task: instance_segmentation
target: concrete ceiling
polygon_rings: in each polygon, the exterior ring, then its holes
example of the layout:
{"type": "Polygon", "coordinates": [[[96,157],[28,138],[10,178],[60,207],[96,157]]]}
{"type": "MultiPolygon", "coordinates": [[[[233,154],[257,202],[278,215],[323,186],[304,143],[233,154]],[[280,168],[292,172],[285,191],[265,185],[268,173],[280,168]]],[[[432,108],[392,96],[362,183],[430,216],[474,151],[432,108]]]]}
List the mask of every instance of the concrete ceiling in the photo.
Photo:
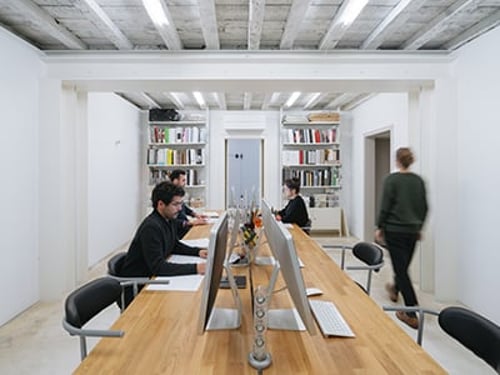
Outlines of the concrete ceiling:
{"type": "MultiPolygon", "coordinates": [[[[166,15],[166,23],[155,24],[146,9],[142,0],[0,0],[0,26],[19,36],[43,52],[49,54],[53,51],[156,51],[200,50],[215,53],[219,51],[313,51],[393,50],[404,51],[419,51],[430,50],[452,51],[500,24],[500,0],[368,0],[365,6],[348,20],[344,17],[356,0],[160,0],[166,15]]],[[[227,91],[203,92],[207,107],[219,109],[269,109],[282,107],[292,93],[288,91],[270,93],[227,91]]],[[[174,107],[180,109],[190,109],[198,106],[191,92],[183,91],[166,91],[158,92],[137,90],[117,93],[141,108],[160,107],[174,107]]],[[[302,92],[295,109],[351,109],[368,98],[371,93],[323,91],[318,93],[302,92]]]]}

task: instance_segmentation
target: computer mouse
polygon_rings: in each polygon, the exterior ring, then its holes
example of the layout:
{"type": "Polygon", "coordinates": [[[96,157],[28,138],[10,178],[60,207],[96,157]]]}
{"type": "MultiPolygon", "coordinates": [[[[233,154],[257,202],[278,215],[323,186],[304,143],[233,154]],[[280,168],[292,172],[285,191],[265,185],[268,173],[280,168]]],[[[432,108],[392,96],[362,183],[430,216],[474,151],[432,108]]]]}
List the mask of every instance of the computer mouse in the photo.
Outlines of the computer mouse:
{"type": "Polygon", "coordinates": [[[306,288],[306,293],[308,297],[311,296],[315,296],[324,294],[323,293],[323,291],[321,289],[312,287],[313,288],[306,288]]]}

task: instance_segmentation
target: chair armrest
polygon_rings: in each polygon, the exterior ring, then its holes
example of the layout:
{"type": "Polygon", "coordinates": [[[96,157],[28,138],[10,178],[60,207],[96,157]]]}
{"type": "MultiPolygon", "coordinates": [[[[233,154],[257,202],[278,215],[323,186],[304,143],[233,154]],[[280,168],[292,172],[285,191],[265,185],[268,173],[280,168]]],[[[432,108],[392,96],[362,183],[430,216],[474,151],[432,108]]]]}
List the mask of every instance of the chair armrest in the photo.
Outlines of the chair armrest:
{"type": "Polygon", "coordinates": [[[352,266],[348,266],[344,268],[347,270],[371,270],[378,271],[384,264],[384,262],[379,263],[374,265],[366,265],[352,266]]]}
{"type": "Polygon", "coordinates": [[[119,330],[102,330],[84,329],[78,328],[70,324],[63,318],[63,326],[66,331],[71,335],[83,336],[90,337],[123,337],[126,332],[119,330]]]}
{"type": "Polygon", "coordinates": [[[439,311],[432,310],[426,309],[420,306],[383,306],[383,311],[395,311],[414,312],[418,313],[420,318],[418,329],[417,338],[417,342],[421,347],[423,339],[423,333],[425,318],[425,314],[429,314],[432,315],[439,316],[439,311]]]}

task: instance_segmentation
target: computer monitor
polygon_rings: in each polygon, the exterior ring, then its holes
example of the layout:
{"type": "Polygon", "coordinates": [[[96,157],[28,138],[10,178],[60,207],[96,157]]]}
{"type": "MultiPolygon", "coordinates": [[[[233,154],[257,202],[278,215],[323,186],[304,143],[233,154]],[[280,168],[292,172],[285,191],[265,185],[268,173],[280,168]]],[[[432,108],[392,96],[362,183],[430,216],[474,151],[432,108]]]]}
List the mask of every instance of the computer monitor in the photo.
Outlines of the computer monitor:
{"type": "Polygon", "coordinates": [[[198,331],[201,335],[205,330],[226,329],[234,329],[240,327],[241,315],[241,302],[235,281],[226,258],[226,253],[228,242],[228,216],[225,212],[213,226],[210,233],[208,255],[206,264],[205,277],[202,294],[198,326],[198,331]],[[236,308],[214,308],[224,268],[226,271],[236,308]]]}
{"type": "Polygon", "coordinates": [[[268,288],[270,302],[278,274],[280,272],[286,284],[290,296],[296,309],[281,309],[269,310],[268,314],[269,320],[268,327],[272,329],[299,330],[303,329],[297,317],[298,316],[307,330],[310,334],[315,334],[316,330],[313,317],[310,308],[307,297],[306,290],[301,271],[292,236],[282,222],[275,220],[269,205],[265,200],[262,200],[262,211],[265,233],[272,253],[276,261],[268,288]]]}

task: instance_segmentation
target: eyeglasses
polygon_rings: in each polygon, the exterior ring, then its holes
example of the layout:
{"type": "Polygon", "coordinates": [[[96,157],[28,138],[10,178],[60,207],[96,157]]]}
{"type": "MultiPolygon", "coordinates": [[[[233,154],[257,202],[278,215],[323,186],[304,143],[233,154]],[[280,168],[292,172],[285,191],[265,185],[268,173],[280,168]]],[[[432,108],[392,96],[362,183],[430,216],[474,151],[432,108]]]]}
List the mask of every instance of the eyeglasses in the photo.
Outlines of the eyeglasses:
{"type": "Polygon", "coordinates": [[[185,203],[181,200],[182,201],[173,201],[169,204],[174,206],[177,207],[182,206],[183,203],[185,203]]]}

